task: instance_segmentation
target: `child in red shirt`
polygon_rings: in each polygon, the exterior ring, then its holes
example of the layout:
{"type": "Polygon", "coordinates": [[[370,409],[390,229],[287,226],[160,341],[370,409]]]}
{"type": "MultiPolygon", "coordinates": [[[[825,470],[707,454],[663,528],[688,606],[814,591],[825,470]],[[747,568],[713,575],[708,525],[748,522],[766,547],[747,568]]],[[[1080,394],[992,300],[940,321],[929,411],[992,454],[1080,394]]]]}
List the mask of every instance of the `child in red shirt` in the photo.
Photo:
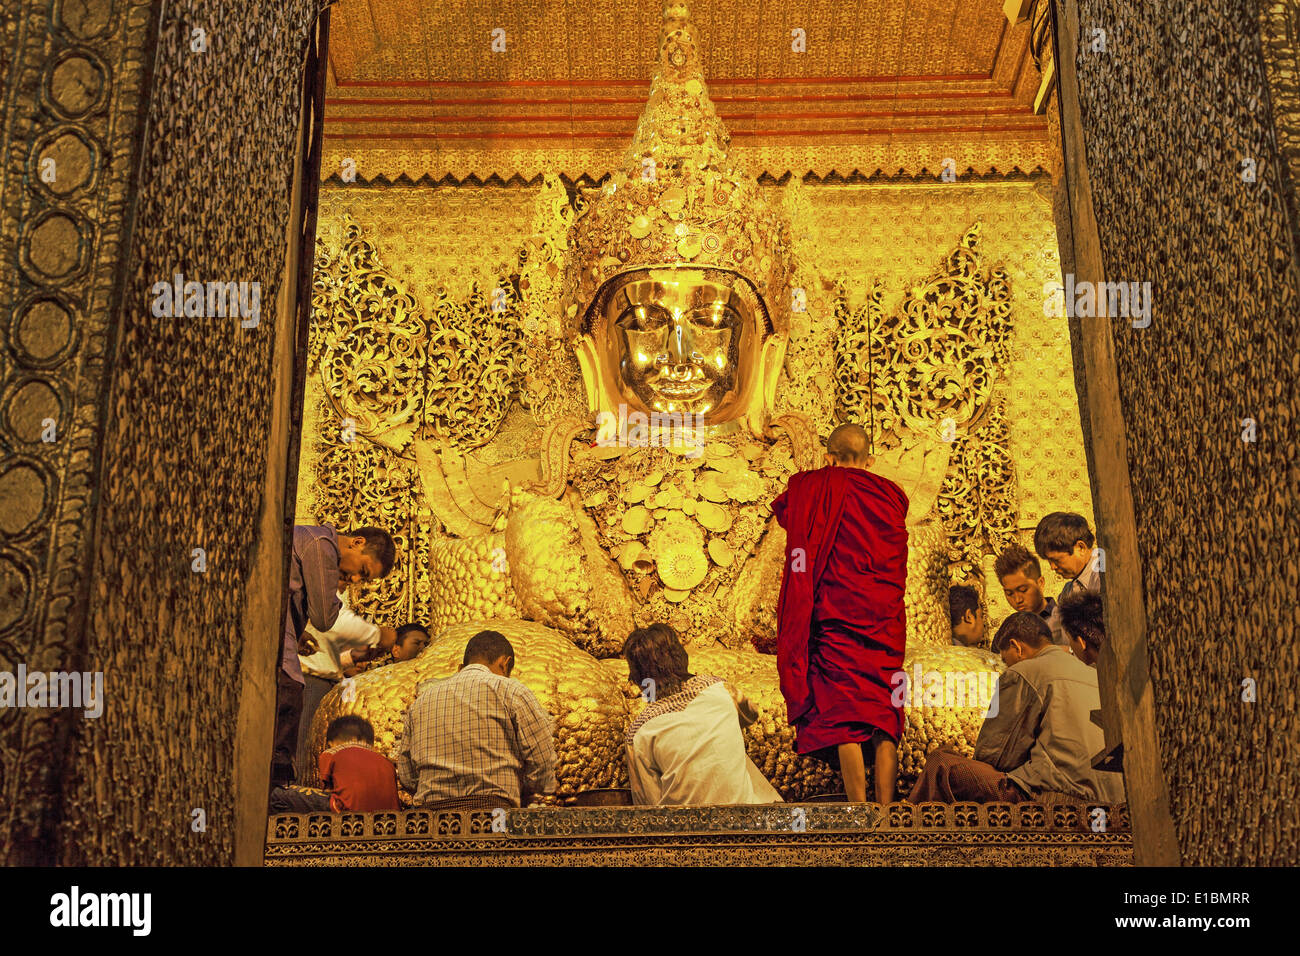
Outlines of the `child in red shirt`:
{"type": "Polygon", "coordinates": [[[354,812],[394,811],[399,809],[397,778],[393,763],[373,749],[374,729],[368,720],[356,715],[346,715],[332,720],[327,729],[327,749],[319,755],[319,771],[323,786],[330,790],[330,810],[335,813],[354,812]]]}

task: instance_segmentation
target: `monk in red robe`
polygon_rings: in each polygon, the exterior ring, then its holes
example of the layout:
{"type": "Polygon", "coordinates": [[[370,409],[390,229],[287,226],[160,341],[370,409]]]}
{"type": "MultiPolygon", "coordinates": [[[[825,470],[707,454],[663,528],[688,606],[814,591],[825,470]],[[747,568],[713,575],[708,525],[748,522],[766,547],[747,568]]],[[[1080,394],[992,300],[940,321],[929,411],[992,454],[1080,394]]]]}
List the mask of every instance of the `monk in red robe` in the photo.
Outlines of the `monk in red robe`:
{"type": "Polygon", "coordinates": [[[796,473],[772,508],[787,533],[786,560],[778,609],[778,667],[790,723],[796,728],[796,753],[817,757],[840,769],[849,802],[866,801],[865,744],[873,747],[876,801],[892,802],[897,772],[897,742],[902,732],[903,710],[892,705],[893,675],[902,669],[905,643],[905,589],[908,535],[905,524],[909,501],[899,485],[867,470],[874,461],[865,431],[855,424],[837,426],[829,438],[824,468],[796,473]]]}

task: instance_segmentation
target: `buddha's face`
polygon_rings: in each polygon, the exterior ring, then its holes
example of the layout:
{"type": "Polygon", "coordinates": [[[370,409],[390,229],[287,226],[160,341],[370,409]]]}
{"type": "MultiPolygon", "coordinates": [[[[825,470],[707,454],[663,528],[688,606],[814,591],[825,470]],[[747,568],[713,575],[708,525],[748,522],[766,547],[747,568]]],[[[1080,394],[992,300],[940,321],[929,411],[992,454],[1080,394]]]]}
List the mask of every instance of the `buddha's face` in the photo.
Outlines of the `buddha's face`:
{"type": "Polygon", "coordinates": [[[590,331],[607,389],[649,412],[675,412],[705,414],[710,422],[726,421],[741,413],[755,390],[767,319],[756,293],[746,280],[721,269],[641,269],[616,278],[597,300],[590,331]]]}

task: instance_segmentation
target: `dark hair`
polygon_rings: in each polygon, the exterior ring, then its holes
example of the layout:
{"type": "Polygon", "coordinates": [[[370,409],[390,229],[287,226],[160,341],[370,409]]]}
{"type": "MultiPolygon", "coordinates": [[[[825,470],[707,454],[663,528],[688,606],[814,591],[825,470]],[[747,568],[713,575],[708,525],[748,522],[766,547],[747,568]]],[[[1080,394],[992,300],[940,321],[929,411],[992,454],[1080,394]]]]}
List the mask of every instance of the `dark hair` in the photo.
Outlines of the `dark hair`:
{"type": "Polygon", "coordinates": [[[486,630],[476,633],[466,644],[462,665],[474,663],[489,664],[503,656],[514,659],[514,649],[508,639],[497,631],[486,630]]]}
{"type": "Polygon", "coordinates": [[[980,605],[980,598],[976,588],[964,585],[955,585],[950,588],[948,593],[951,623],[954,626],[960,624],[966,612],[978,612],[980,605]]]}
{"type": "Polygon", "coordinates": [[[340,533],[340,537],[363,537],[366,543],[363,548],[363,553],[368,554],[376,558],[381,564],[381,577],[389,574],[395,562],[396,552],[395,544],[390,534],[382,529],[368,526],[354,530],[340,533]]]}
{"type": "Polygon", "coordinates": [[[999,555],[994,564],[995,574],[1000,581],[1003,577],[1022,571],[1030,580],[1036,580],[1042,577],[1041,568],[1038,559],[1031,554],[1025,547],[1017,543],[1009,546],[999,555]]]}
{"type": "Polygon", "coordinates": [[[326,735],[327,743],[339,739],[347,739],[360,740],[369,745],[374,745],[374,728],[368,720],[358,715],[345,715],[334,719],[328,725],[326,735]]]}
{"type": "Polygon", "coordinates": [[[992,643],[992,650],[997,653],[1002,651],[1013,638],[1031,647],[1039,647],[1051,641],[1051,631],[1046,621],[1037,614],[1023,611],[1013,613],[1000,626],[992,643]]]}
{"type": "Polygon", "coordinates": [[[1058,604],[1063,629],[1099,653],[1105,638],[1102,600],[1100,594],[1075,588],[1058,604]]]}
{"type": "Polygon", "coordinates": [[[647,678],[655,681],[655,697],[660,698],[666,697],[679,691],[683,682],[690,678],[688,654],[677,632],[667,623],[654,623],[647,627],[633,630],[625,642],[622,653],[629,666],[629,680],[639,688],[647,678]]]}
{"type": "Polygon", "coordinates": [[[1076,543],[1081,541],[1091,549],[1095,539],[1086,519],[1077,513],[1054,512],[1045,516],[1039,523],[1034,534],[1034,549],[1040,557],[1046,558],[1048,551],[1069,553],[1073,551],[1076,543]]]}
{"type": "Polygon", "coordinates": [[[421,624],[412,622],[402,625],[396,629],[396,633],[397,637],[395,643],[400,644],[406,635],[416,632],[423,633],[426,637],[430,637],[429,631],[421,624]]]}

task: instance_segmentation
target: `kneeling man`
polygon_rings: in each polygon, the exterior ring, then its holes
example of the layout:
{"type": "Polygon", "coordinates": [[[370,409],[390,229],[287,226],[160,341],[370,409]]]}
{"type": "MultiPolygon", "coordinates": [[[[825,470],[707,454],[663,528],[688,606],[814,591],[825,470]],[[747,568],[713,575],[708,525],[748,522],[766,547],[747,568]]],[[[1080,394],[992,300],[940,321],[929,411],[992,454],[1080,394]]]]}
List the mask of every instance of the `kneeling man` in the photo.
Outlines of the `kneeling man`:
{"type": "Polygon", "coordinates": [[[446,809],[468,809],[524,806],[534,798],[555,792],[556,784],[552,718],[527,686],[510,676],[515,665],[514,648],[500,632],[485,630],[474,635],[466,645],[460,671],[451,677],[419,684],[415,699],[405,714],[402,748],[398,760],[398,777],[404,789],[414,794],[414,806],[446,809]]]}
{"type": "Polygon", "coordinates": [[[689,673],[689,656],[676,631],[668,624],[658,623],[632,632],[622,650],[629,666],[629,679],[649,703],[631,723],[624,740],[634,803],[650,805],[714,805],[778,803],[782,798],[747,755],[742,729],[757,720],[758,713],[741,691],[717,676],[689,673]]]}
{"type": "Polygon", "coordinates": [[[1037,797],[1046,790],[1090,801],[1115,804],[1125,801],[1122,774],[1092,769],[1092,758],[1104,750],[1103,730],[1091,721],[1091,713],[1100,709],[1097,672],[1052,641],[1050,628],[1039,615],[1022,610],[1005,619],[992,644],[1008,666],[999,681],[999,694],[977,737],[974,760],[942,748],[930,753],[919,779],[907,799],[911,802],[1017,802],[1037,797]]]}

